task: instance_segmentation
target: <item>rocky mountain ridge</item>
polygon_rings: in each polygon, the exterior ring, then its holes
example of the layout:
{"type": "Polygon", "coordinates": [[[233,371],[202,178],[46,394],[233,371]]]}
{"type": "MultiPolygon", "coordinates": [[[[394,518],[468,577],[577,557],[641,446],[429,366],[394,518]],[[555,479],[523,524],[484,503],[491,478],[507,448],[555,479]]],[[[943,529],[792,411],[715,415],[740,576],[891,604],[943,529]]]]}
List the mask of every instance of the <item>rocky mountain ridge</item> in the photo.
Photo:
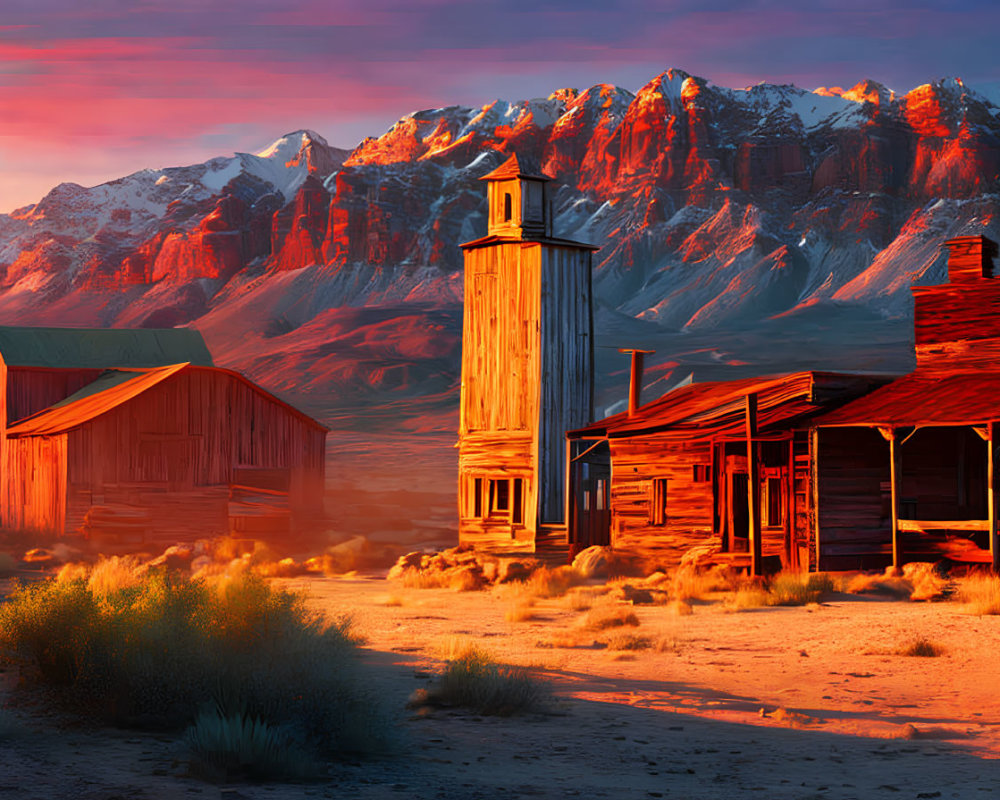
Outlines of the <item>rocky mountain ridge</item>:
{"type": "Polygon", "coordinates": [[[91,188],[61,183],[37,204],[0,217],[0,324],[189,325],[202,329],[219,362],[238,367],[270,387],[296,395],[328,421],[373,408],[411,409],[417,418],[436,408],[447,427],[457,381],[461,292],[461,243],[485,231],[485,196],[478,179],[514,151],[530,154],[557,180],[557,233],[602,246],[595,258],[599,370],[609,405],[616,397],[617,346],[642,344],[659,352],[650,373],[655,392],[693,372],[704,378],[809,367],[902,371],[909,366],[910,285],[944,279],[943,239],[980,231],[1000,239],[1000,99],[950,78],[898,95],[873,81],[813,91],[766,84],[731,90],[671,68],[634,93],[609,85],[553,92],[548,98],[421,111],[405,116],[383,135],[341,151],[310,130],[289,134],[258,154],[240,154],[186,167],[143,171],[91,188]]]}

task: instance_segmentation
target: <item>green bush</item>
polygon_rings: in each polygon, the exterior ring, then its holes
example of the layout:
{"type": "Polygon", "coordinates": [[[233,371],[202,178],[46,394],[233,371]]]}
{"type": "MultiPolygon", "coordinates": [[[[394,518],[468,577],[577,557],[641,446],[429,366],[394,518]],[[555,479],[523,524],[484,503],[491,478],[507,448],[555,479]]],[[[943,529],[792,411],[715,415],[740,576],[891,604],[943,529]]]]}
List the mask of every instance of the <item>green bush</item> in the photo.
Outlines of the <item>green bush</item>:
{"type": "Polygon", "coordinates": [[[499,664],[484,650],[474,647],[468,647],[447,663],[438,685],[430,694],[429,698],[434,702],[442,705],[464,707],[481,714],[504,716],[541,709],[546,699],[546,693],[541,683],[525,668],[499,664]]]}
{"type": "Polygon", "coordinates": [[[149,571],[141,584],[93,587],[82,577],[63,581],[53,580],[18,587],[0,610],[0,646],[9,660],[18,661],[25,682],[51,688],[68,708],[115,723],[168,731],[190,725],[201,708],[214,707],[222,719],[239,715],[275,726],[287,726],[323,752],[370,752],[386,745],[389,726],[361,676],[348,620],[330,624],[308,613],[298,595],[272,589],[261,577],[247,573],[214,585],[163,571],[149,571]]]}
{"type": "Polygon", "coordinates": [[[223,715],[216,710],[201,713],[186,734],[187,743],[195,757],[192,767],[193,771],[211,778],[228,779],[239,777],[255,779],[302,779],[320,777],[321,770],[314,757],[296,739],[293,731],[286,728],[275,726],[242,713],[223,715]]]}

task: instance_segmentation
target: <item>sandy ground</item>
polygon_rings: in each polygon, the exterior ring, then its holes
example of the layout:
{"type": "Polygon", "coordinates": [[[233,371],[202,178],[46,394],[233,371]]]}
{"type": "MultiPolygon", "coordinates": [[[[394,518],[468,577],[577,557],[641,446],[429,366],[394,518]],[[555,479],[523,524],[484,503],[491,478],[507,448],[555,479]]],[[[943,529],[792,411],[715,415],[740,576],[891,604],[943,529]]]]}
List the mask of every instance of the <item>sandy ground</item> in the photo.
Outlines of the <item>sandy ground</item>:
{"type": "Polygon", "coordinates": [[[464,594],[445,589],[403,589],[377,576],[292,579],[283,583],[306,593],[312,606],[330,614],[350,613],[366,639],[364,655],[378,691],[399,714],[400,753],[377,762],[336,765],[329,783],[305,785],[216,785],[188,777],[184,747],[174,738],[94,729],[36,708],[17,709],[13,732],[0,742],[0,798],[251,798],[332,797],[355,798],[714,798],[987,798],[1000,795],[1000,618],[964,615],[955,603],[913,603],[842,595],[819,606],[729,612],[714,604],[695,605],[691,615],[679,616],[662,606],[634,606],[640,625],[628,630],[650,642],[648,649],[620,651],[600,646],[616,633],[584,629],[585,613],[565,598],[536,601],[530,619],[506,620],[519,600],[508,586],[464,594]],[[440,709],[426,715],[404,709],[408,695],[427,685],[448,649],[468,640],[480,644],[504,661],[536,667],[554,691],[549,713],[494,719],[440,709]],[[894,653],[918,636],[945,649],[940,657],[916,658],[894,653]]]}

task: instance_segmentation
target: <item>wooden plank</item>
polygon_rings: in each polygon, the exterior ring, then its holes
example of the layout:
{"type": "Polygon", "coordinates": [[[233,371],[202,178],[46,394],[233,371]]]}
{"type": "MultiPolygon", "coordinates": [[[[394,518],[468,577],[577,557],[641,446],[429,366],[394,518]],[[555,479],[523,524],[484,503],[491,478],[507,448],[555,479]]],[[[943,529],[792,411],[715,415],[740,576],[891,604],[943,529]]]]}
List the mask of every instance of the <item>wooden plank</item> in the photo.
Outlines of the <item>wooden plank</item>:
{"type": "Polygon", "coordinates": [[[754,441],[757,434],[757,393],[747,393],[745,403],[745,421],[747,456],[748,482],[749,534],[751,561],[751,575],[762,575],[762,548],[760,518],[760,498],[758,448],[754,441]]]}
{"type": "Polygon", "coordinates": [[[888,428],[888,436],[890,455],[890,485],[892,560],[892,565],[897,568],[901,566],[902,552],[902,544],[899,515],[900,505],[900,487],[899,489],[901,466],[900,452],[897,442],[896,431],[888,428]]]}
{"type": "Polygon", "coordinates": [[[923,533],[940,530],[959,531],[990,531],[990,520],[925,520],[897,519],[898,529],[903,532],[916,533],[923,533]]]}
{"type": "Polygon", "coordinates": [[[988,426],[988,457],[987,464],[988,546],[991,557],[991,565],[994,573],[1000,573],[1000,532],[998,532],[998,509],[997,505],[1000,500],[997,483],[998,474],[997,465],[997,422],[991,422],[988,426]]]}

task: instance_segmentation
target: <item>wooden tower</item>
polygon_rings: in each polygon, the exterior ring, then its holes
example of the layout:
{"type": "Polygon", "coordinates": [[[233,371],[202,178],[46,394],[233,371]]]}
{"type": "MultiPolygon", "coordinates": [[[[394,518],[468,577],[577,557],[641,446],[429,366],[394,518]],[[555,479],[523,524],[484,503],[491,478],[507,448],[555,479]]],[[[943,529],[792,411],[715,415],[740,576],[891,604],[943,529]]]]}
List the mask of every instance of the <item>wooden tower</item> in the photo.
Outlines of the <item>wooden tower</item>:
{"type": "Polygon", "coordinates": [[[459,439],[459,541],[494,551],[533,552],[548,540],[565,544],[565,431],[587,424],[592,418],[593,330],[591,292],[591,254],[597,247],[553,237],[547,175],[516,154],[481,180],[488,182],[488,236],[463,244],[465,269],[462,375],[459,439]]]}

